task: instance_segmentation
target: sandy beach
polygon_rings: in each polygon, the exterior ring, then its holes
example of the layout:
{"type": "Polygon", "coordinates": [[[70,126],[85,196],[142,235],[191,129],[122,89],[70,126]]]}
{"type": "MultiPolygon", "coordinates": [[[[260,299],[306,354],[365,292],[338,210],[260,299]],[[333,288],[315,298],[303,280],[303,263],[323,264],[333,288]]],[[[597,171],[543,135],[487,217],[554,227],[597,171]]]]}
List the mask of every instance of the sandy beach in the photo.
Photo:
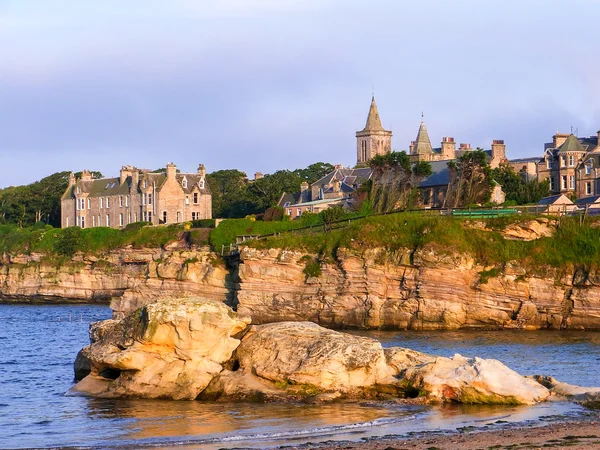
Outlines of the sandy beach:
{"type": "Polygon", "coordinates": [[[353,449],[394,450],[408,449],[415,450],[455,449],[468,450],[515,449],[539,449],[554,448],[585,449],[600,449],[600,414],[596,417],[588,420],[552,423],[548,425],[527,427],[523,426],[505,429],[482,431],[470,431],[439,435],[428,434],[404,439],[394,438],[380,438],[358,443],[324,443],[320,445],[311,445],[310,448],[318,448],[330,450],[349,450],[353,449]]]}

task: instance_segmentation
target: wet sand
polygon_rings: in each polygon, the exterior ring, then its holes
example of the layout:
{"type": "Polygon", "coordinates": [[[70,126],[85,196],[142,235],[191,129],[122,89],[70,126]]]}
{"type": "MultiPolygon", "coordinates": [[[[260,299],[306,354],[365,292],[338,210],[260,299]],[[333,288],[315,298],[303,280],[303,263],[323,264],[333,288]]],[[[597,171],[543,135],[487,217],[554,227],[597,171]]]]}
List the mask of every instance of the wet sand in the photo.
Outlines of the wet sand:
{"type": "Polygon", "coordinates": [[[458,449],[462,450],[523,449],[545,449],[549,448],[588,449],[600,449],[600,414],[594,418],[579,421],[559,422],[541,426],[522,426],[505,429],[482,431],[465,431],[448,434],[436,435],[431,433],[403,439],[390,437],[379,438],[357,443],[348,442],[340,443],[331,442],[308,446],[312,449],[319,448],[329,450],[349,450],[354,449],[395,450],[408,449],[415,450],[458,449]]]}

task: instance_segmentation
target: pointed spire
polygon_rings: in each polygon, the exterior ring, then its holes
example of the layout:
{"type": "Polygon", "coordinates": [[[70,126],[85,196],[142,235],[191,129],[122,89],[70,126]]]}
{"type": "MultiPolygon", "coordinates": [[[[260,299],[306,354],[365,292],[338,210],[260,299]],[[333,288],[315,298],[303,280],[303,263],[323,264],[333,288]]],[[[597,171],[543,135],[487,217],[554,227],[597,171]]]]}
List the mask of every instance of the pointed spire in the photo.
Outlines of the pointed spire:
{"type": "Polygon", "coordinates": [[[362,131],[378,131],[383,130],[376,103],[373,94],[368,116],[365,127],[362,131]]]}
{"type": "MultiPolygon", "coordinates": [[[[423,154],[432,153],[433,151],[432,147],[425,124],[422,119],[417,135],[414,146],[413,153],[416,154],[423,154]]],[[[423,120],[423,113],[422,118],[423,120]]]]}

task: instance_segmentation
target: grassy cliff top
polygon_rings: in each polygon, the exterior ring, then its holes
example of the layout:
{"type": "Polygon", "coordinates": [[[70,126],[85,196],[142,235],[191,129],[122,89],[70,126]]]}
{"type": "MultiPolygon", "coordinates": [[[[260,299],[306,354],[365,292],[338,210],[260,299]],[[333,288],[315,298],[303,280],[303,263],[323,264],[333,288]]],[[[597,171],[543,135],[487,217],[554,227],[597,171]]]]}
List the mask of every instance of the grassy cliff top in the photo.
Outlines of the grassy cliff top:
{"type": "Polygon", "coordinates": [[[490,219],[463,219],[438,215],[424,215],[412,213],[369,217],[349,223],[345,228],[329,231],[288,233],[267,239],[250,242],[250,246],[258,248],[278,248],[304,251],[322,256],[335,255],[337,248],[345,248],[359,252],[372,248],[384,248],[393,251],[405,248],[413,250],[430,248],[440,253],[461,253],[473,256],[478,263],[497,266],[518,260],[524,268],[534,270],[547,266],[559,268],[575,265],[593,267],[600,265],[600,220],[595,218],[565,217],[550,220],[541,218],[516,216],[490,219]],[[506,239],[505,229],[518,227],[529,228],[531,221],[538,221],[551,230],[552,236],[529,241],[506,239]]]}

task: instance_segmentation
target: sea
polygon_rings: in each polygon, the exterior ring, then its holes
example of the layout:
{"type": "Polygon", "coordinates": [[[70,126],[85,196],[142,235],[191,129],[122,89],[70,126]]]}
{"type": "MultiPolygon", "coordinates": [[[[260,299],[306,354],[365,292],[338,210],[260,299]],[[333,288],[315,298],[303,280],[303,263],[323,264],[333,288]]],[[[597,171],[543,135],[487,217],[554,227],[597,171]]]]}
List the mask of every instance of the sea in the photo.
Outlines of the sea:
{"type": "MultiPolygon", "coordinates": [[[[0,309],[0,448],[181,448],[271,448],[329,441],[354,441],[376,437],[427,432],[435,433],[498,426],[514,423],[534,425],[588,414],[583,407],[567,402],[549,402],[534,406],[489,406],[457,405],[413,406],[391,401],[346,402],[323,405],[300,404],[213,403],[194,401],[139,400],[108,400],[64,395],[73,385],[73,362],[78,350],[89,343],[88,331],[90,322],[111,318],[110,308],[100,305],[39,305],[1,304],[0,309]]],[[[381,341],[384,346],[401,346],[437,355],[451,356],[457,354],[497,359],[523,375],[538,374],[551,375],[564,382],[586,386],[600,386],[600,333],[572,331],[506,331],[413,332],[359,332],[381,341]]]]}

